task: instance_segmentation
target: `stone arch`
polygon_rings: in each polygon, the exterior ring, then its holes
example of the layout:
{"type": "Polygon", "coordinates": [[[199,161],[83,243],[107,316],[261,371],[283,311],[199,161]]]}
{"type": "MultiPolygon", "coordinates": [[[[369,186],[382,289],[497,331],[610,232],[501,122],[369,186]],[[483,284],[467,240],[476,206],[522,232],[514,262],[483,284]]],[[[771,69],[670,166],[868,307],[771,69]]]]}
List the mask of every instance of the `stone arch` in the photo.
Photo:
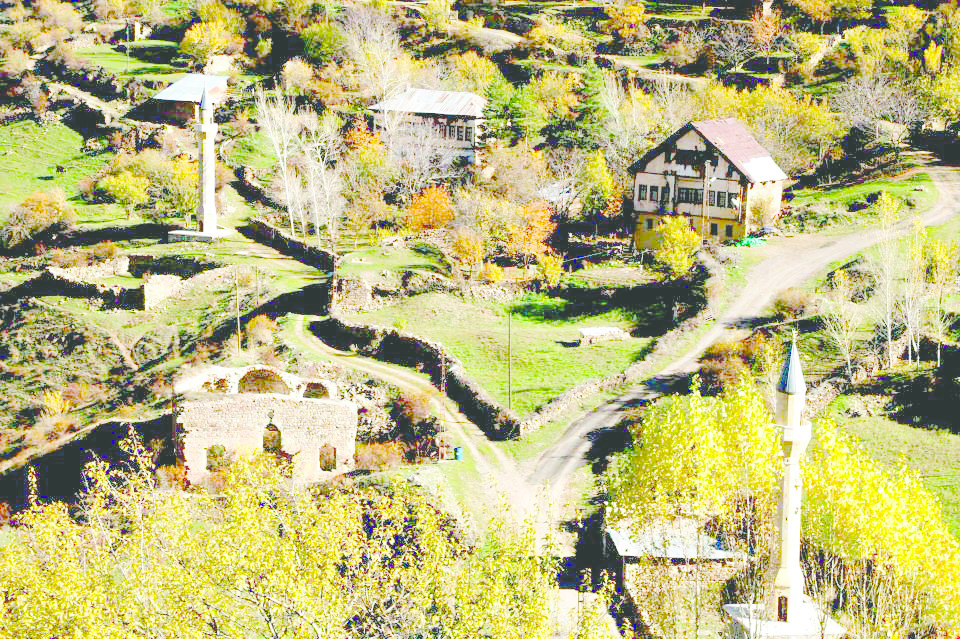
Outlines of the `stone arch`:
{"type": "Polygon", "coordinates": [[[336,448],[331,444],[327,443],[319,449],[319,463],[321,471],[335,471],[337,467],[337,463],[336,448]]]}
{"type": "Polygon", "coordinates": [[[271,423],[266,426],[263,436],[263,452],[268,454],[279,455],[282,451],[282,435],[278,427],[271,423]]]}
{"type": "Polygon", "coordinates": [[[303,394],[303,398],[314,398],[318,399],[331,398],[331,394],[329,386],[323,382],[308,382],[305,387],[303,394]]]}
{"type": "Polygon", "coordinates": [[[289,387],[278,373],[268,369],[254,369],[243,375],[239,381],[238,388],[238,393],[272,393],[289,395],[291,391],[289,387]]]}

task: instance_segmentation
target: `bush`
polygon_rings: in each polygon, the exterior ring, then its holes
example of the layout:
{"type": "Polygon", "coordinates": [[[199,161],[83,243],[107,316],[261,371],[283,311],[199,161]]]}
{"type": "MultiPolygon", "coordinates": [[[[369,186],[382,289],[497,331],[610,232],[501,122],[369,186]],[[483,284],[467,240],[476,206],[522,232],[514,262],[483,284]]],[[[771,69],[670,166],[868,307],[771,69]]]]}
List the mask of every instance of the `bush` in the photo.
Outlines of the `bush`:
{"type": "Polygon", "coordinates": [[[325,23],[317,22],[306,28],[301,34],[304,44],[304,53],[312,61],[323,64],[331,60],[343,49],[345,42],[344,34],[338,24],[332,23],[325,23]]]}
{"type": "Polygon", "coordinates": [[[803,317],[807,312],[811,305],[810,293],[794,287],[786,290],[778,296],[773,305],[774,313],[781,319],[793,319],[803,317]]]}
{"type": "Polygon", "coordinates": [[[99,188],[112,199],[130,212],[138,206],[145,204],[149,201],[148,189],[151,182],[145,177],[135,176],[127,171],[122,171],[116,175],[110,175],[100,180],[99,188]]]}
{"type": "Polygon", "coordinates": [[[193,58],[199,66],[205,66],[213,56],[228,53],[235,53],[242,49],[242,42],[238,36],[230,30],[226,22],[219,21],[207,23],[197,23],[190,27],[186,32],[180,44],[180,49],[184,54],[193,58]]]}
{"type": "Polygon", "coordinates": [[[314,71],[311,65],[298,56],[289,60],[283,65],[281,73],[282,86],[286,93],[294,95],[305,95],[310,93],[313,84],[314,76],[314,71]]]}
{"type": "Polygon", "coordinates": [[[539,277],[546,285],[550,289],[556,288],[560,283],[563,273],[563,257],[560,255],[545,255],[540,256],[537,267],[539,277]]]}
{"type": "Polygon", "coordinates": [[[483,276],[486,281],[492,283],[498,283],[503,280],[504,274],[503,269],[496,264],[491,262],[484,263],[483,272],[483,276]]]}
{"type": "Polygon", "coordinates": [[[27,53],[5,42],[0,48],[0,72],[4,77],[13,78],[19,78],[31,68],[31,59],[27,53]]]}
{"type": "Polygon", "coordinates": [[[57,190],[49,193],[37,192],[27,197],[13,210],[0,232],[0,240],[7,249],[13,249],[45,232],[61,232],[75,229],[77,222],[76,212],[67,202],[63,191],[57,190]]]}
{"type": "Polygon", "coordinates": [[[357,470],[380,471],[395,468],[401,465],[404,455],[404,448],[397,442],[388,442],[386,443],[357,443],[355,455],[355,466],[357,470]]]}
{"type": "Polygon", "coordinates": [[[69,33],[78,33],[82,28],[84,23],[83,18],[70,2],[60,2],[56,0],[38,0],[34,7],[37,14],[50,28],[60,28],[69,33]]]}
{"type": "Polygon", "coordinates": [[[407,218],[406,223],[409,229],[416,232],[426,229],[438,228],[444,226],[454,218],[454,212],[451,199],[447,189],[440,187],[429,187],[413,200],[407,212],[407,218]]]}
{"type": "Polygon", "coordinates": [[[248,348],[262,346],[273,346],[278,329],[277,325],[268,315],[257,315],[246,323],[245,334],[248,348]]]}

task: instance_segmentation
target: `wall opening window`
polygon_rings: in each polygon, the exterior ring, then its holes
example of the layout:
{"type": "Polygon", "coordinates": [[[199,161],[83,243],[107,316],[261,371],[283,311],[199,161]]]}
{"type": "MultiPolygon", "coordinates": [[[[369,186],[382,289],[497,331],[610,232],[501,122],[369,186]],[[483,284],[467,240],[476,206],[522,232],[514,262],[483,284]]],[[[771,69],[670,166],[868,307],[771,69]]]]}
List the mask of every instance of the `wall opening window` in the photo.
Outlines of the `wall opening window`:
{"type": "Polygon", "coordinates": [[[658,201],[659,197],[659,187],[655,186],[650,186],[650,201],[658,201]]]}
{"type": "Polygon", "coordinates": [[[464,139],[464,127],[462,126],[457,126],[457,140],[459,141],[463,141],[464,139]]]}
{"type": "Polygon", "coordinates": [[[647,218],[646,221],[646,226],[647,230],[652,230],[653,228],[653,219],[651,218],[647,218]]]}
{"type": "Polygon", "coordinates": [[[272,423],[266,426],[263,436],[263,440],[262,444],[264,453],[276,455],[282,451],[282,436],[277,426],[272,423]]]}
{"type": "Polygon", "coordinates": [[[736,194],[734,193],[729,193],[728,196],[728,202],[729,208],[736,208],[737,206],[735,200],[736,194]]]}
{"type": "Polygon", "coordinates": [[[661,202],[665,203],[669,201],[670,188],[667,186],[662,187],[661,202]]]}
{"type": "Polygon", "coordinates": [[[469,126],[465,128],[465,137],[466,141],[473,141],[473,128],[469,126]]]}
{"type": "Polygon", "coordinates": [[[731,225],[726,225],[725,232],[726,239],[727,238],[732,238],[733,236],[733,226],[731,225]]]}
{"type": "Polygon", "coordinates": [[[320,469],[323,471],[335,471],[337,466],[336,452],[336,448],[330,444],[326,444],[319,449],[319,459],[320,469]]]}
{"type": "Polygon", "coordinates": [[[637,200],[642,200],[646,199],[647,191],[647,185],[638,185],[637,200]]]}
{"type": "Polygon", "coordinates": [[[709,206],[715,206],[716,204],[716,192],[711,190],[710,192],[709,190],[709,206]]]}
{"type": "Polygon", "coordinates": [[[239,393],[265,393],[290,394],[290,390],[279,375],[273,371],[260,369],[262,370],[252,370],[246,373],[240,380],[238,386],[239,393]]]}
{"type": "Polygon", "coordinates": [[[717,206],[722,208],[726,208],[726,192],[717,192],[717,206]]]}
{"type": "Polygon", "coordinates": [[[710,232],[711,236],[718,236],[718,224],[714,223],[711,223],[710,228],[710,232]]]}

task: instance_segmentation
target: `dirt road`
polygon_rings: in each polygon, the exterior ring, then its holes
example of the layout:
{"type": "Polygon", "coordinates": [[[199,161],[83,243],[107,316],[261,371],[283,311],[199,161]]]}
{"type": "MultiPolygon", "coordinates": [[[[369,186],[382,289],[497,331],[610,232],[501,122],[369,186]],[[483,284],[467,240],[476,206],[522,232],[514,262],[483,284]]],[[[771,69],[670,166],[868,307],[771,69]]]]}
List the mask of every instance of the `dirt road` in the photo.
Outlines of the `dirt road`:
{"type": "Polygon", "coordinates": [[[382,379],[407,392],[429,396],[431,405],[446,430],[462,443],[469,457],[475,462],[480,473],[490,480],[493,488],[490,497],[495,502],[501,493],[518,513],[525,517],[534,512],[536,494],[528,485],[511,459],[485,436],[482,431],[459,412],[454,403],[443,395],[426,379],[405,368],[338,350],[327,345],[313,335],[304,331],[305,316],[296,316],[295,333],[305,346],[319,357],[382,379]]]}
{"type": "MultiPolygon", "coordinates": [[[[769,306],[778,294],[791,287],[797,286],[821,273],[832,263],[848,259],[878,243],[883,236],[880,230],[854,232],[841,236],[805,235],[789,238],[778,238],[764,248],[771,254],[747,272],[743,290],[729,305],[712,328],[696,344],[661,371],[661,377],[695,371],[701,355],[710,345],[722,339],[736,338],[743,330],[736,327],[743,321],[757,317],[769,306]]],[[[591,447],[590,434],[602,429],[615,426],[622,418],[625,408],[636,405],[638,401],[654,399],[662,392],[652,384],[643,384],[572,424],[557,442],[540,456],[528,476],[528,483],[537,486],[548,486],[552,499],[560,499],[572,474],[587,462],[585,456],[591,447]]],[[[941,225],[960,212],[960,171],[952,167],[931,166],[927,171],[938,190],[938,201],[919,219],[924,226],[941,225]]],[[[912,230],[913,220],[903,220],[893,231],[898,237],[912,230]]]]}

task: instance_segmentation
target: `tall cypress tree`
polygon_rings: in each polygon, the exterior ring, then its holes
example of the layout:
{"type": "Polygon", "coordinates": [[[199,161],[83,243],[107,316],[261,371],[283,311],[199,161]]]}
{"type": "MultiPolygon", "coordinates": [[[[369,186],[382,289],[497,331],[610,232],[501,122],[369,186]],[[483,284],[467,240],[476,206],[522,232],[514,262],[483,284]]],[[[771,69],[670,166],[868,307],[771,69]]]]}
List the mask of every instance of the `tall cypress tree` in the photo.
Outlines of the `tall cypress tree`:
{"type": "Polygon", "coordinates": [[[581,87],[578,92],[579,102],[572,110],[569,118],[556,119],[543,128],[543,134],[547,142],[552,145],[594,150],[599,149],[607,135],[606,123],[611,115],[601,99],[604,86],[603,72],[592,62],[582,68],[581,87]]]}

